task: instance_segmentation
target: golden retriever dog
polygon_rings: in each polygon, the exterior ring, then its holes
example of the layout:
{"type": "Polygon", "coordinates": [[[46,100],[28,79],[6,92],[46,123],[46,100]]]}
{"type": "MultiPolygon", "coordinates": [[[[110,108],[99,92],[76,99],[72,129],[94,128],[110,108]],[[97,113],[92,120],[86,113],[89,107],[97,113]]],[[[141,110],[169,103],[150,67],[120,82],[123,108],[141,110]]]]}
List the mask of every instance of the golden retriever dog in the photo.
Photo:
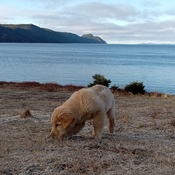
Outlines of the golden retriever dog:
{"type": "Polygon", "coordinates": [[[115,124],[114,122],[115,108],[115,102],[114,97],[110,90],[106,87],[102,85],[95,85],[95,86],[88,88],[83,88],[78,91],[74,92],[68,100],[66,101],[60,106],[54,109],[51,118],[52,129],[50,135],[53,137],[61,138],[69,136],[76,134],[85,126],[85,122],[92,119],[93,121],[93,125],[94,129],[93,133],[93,137],[99,140],[102,136],[104,125],[106,115],[107,116],[109,120],[109,129],[110,133],[113,133],[115,124]]]}

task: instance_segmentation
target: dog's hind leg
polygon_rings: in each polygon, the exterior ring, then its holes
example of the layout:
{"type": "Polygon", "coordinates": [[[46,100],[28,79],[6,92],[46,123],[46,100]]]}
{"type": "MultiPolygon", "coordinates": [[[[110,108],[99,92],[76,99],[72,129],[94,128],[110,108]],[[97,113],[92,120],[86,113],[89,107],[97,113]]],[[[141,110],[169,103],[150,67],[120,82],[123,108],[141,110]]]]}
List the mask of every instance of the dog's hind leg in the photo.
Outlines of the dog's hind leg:
{"type": "Polygon", "coordinates": [[[109,129],[110,133],[113,133],[114,131],[115,124],[114,120],[115,112],[115,104],[114,101],[112,107],[108,110],[107,115],[107,116],[109,120],[109,129]]]}
{"type": "Polygon", "coordinates": [[[95,139],[101,139],[103,131],[104,125],[104,123],[105,113],[104,113],[101,111],[97,112],[97,113],[93,115],[93,125],[94,129],[93,136],[95,139]]]}

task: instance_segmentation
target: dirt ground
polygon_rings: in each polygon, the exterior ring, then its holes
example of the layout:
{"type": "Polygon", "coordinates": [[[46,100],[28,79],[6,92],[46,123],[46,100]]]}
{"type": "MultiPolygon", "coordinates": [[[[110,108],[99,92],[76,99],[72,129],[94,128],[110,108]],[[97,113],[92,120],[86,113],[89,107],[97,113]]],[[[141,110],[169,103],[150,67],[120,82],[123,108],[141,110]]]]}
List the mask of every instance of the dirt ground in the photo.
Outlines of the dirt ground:
{"type": "Polygon", "coordinates": [[[34,89],[27,89],[11,88],[7,86],[0,89],[0,174],[5,175],[86,175],[175,175],[175,96],[164,97],[133,96],[129,95],[121,96],[115,95],[116,103],[116,116],[115,118],[116,126],[114,134],[109,134],[108,129],[106,124],[104,131],[103,138],[98,141],[91,138],[91,134],[92,126],[91,122],[87,122],[85,128],[78,134],[72,137],[68,140],[60,141],[48,137],[51,128],[50,119],[51,114],[54,108],[63,103],[74,92],[61,90],[54,92],[41,91],[34,89]],[[29,109],[31,113],[32,117],[22,118],[21,114],[25,109],[29,109]]]}

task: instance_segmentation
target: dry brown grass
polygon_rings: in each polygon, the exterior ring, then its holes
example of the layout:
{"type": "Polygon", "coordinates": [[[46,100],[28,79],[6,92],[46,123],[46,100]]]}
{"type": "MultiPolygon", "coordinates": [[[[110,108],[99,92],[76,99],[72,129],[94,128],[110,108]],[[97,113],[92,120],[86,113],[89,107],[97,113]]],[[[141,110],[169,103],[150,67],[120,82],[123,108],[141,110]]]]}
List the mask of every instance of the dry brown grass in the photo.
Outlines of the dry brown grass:
{"type": "Polygon", "coordinates": [[[4,87],[12,88],[16,88],[25,90],[29,89],[33,89],[39,91],[41,91],[56,92],[60,90],[73,91],[80,90],[78,89],[83,88],[83,86],[67,85],[64,86],[56,83],[46,83],[30,82],[10,82],[0,81],[0,88],[6,88],[4,87]]]}
{"type": "Polygon", "coordinates": [[[92,128],[91,122],[87,122],[85,128],[77,135],[70,138],[69,140],[59,141],[48,137],[51,127],[50,120],[50,116],[54,108],[59,105],[68,98],[73,93],[73,89],[56,88],[54,91],[41,90],[38,86],[19,88],[18,86],[3,84],[0,83],[0,104],[1,102],[0,114],[0,174],[5,175],[58,175],[121,175],[174,175],[175,173],[175,114],[175,96],[168,97],[140,96],[135,96],[126,94],[122,95],[115,93],[116,101],[116,128],[113,135],[109,134],[106,125],[103,137],[100,141],[93,140],[90,135],[92,128]],[[24,109],[29,109],[33,117],[21,118],[21,113],[24,109]]]}

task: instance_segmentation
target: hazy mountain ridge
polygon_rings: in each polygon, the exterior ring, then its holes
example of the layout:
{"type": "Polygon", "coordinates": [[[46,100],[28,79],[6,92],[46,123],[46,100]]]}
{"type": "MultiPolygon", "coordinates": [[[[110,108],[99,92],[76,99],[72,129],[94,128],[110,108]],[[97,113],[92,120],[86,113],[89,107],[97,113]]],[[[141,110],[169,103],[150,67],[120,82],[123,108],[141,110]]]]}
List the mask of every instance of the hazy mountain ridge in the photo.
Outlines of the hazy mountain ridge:
{"type": "Polygon", "coordinates": [[[105,42],[106,43],[104,40],[97,36],[93,36],[92,34],[86,34],[81,36],[84,38],[87,38],[95,40],[101,42],[99,43],[104,43],[105,42]]]}
{"type": "Polygon", "coordinates": [[[81,37],[73,33],[61,32],[57,32],[49,29],[43,28],[41,28],[32,24],[21,24],[17,25],[7,24],[1,24],[0,27],[0,42],[15,42],[34,43],[100,43],[104,44],[107,42],[105,41],[99,37],[95,36],[95,37],[91,34],[84,35],[81,37]]]}

